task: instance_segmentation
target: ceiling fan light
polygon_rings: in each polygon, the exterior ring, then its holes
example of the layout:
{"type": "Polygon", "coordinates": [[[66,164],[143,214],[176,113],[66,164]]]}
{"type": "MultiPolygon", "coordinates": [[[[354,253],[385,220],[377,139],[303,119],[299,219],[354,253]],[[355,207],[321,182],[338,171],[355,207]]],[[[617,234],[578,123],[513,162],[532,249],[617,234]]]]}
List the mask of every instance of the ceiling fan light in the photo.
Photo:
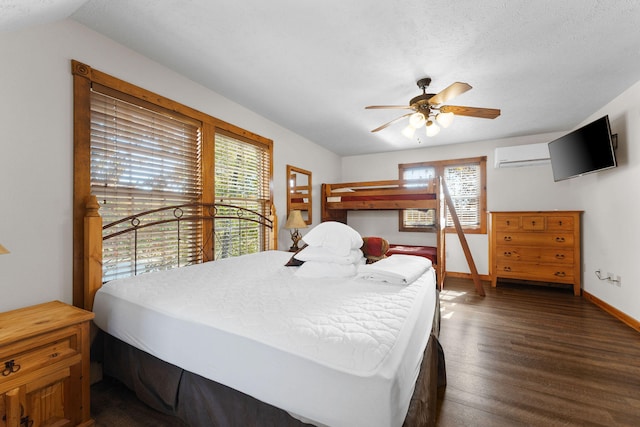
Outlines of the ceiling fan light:
{"type": "Polygon", "coordinates": [[[426,133],[427,137],[431,137],[436,135],[440,132],[440,127],[432,121],[431,120],[427,122],[426,131],[426,133]]]}
{"type": "Polygon", "coordinates": [[[441,112],[436,116],[436,120],[443,128],[447,128],[452,122],[454,118],[454,113],[452,112],[447,112],[443,113],[441,112]]]}
{"type": "Polygon", "coordinates": [[[406,137],[410,139],[412,139],[415,133],[416,128],[414,128],[410,123],[408,126],[403,129],[402,134],[406,137]]]}
{"type": "Polygon", "coordinates": [[[414,128],[417,129],[425,125],[426,120],[424,114],[417,112],[415,113],[414,113],[410,116],[409,121],[410,125],[414,128]]]}

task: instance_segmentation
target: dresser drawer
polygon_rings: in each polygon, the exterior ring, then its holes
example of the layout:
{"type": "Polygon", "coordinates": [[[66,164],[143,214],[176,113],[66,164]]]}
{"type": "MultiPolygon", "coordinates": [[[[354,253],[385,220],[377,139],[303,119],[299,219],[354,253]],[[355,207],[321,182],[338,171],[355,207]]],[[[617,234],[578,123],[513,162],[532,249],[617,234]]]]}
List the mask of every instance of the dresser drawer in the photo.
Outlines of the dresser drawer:
{"type": "Polygon", "coordinates": [[[501,215],[494,218],[494,225],[496,230],[504,230],[509,231],[507,230],[517,231],[520,227],[520,216],[516,215],[501,215]]]}
{"type": "Polygon", "coordinates": [[[540,233],[510,232],[500,231],[496,233],[496,244],[501,246],[508,245],[535,246],[564,247],[573,247],[574,243],[574,238],[573,234],[565,233],[540,233]]]}
{"type": "Polygon", "coordinates": [[[502,259],[506,260],[527,262],[540,263],[573,264],[574,260],[574,253],[572,248],[556,248],[526,247],[503,245],[499,245],[496,249],[496,260],[502,259]]]}
{"type": "Polygon", "coordinates": [[[522,230],[529,231],[544,231],[546,228],[546,217],[539,215],[530,215],[526,216],[522,216],[521,221],[521,226],[522,230]]]}
{"type": "Polygon", "coordinates": [[[573,231],[576,225],[574,222],[574,218],[570,216],[556,216],[547,218],[547,231],[564,231],[569,232],[573,231]]]}
{"type": "Polygon", "coordinates": [[[508,277],[529,280],[554,282],[565,283],[573,283],[574,277],[573,268],[569,265],[564,265],[542,264],[523,262],[512,262],[504,260],[498,260],[496,264],[496,273],[497,277],[508,277]]]}

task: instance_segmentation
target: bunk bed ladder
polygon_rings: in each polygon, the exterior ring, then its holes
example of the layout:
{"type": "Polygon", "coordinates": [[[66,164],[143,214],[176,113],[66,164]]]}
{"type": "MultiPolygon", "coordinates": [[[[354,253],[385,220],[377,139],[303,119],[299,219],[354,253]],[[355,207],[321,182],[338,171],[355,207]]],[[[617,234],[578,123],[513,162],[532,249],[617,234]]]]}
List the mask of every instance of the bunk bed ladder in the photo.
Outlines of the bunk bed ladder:
{"type": "MultiPolygon", "coordinates": [[[[446,204],[448,208],[455,226],[456,231],[466,258],[477,293],[481,296],[485,296],[485,292],[476,267],[467,241],[461,225],[452,199],[444,178],[442,176],[440,180],[446,204]]],[[[445,237],[443,236],[443,241],[445,237]]],[[[443,231],[444,227],[442,227],[443,231]]]]}

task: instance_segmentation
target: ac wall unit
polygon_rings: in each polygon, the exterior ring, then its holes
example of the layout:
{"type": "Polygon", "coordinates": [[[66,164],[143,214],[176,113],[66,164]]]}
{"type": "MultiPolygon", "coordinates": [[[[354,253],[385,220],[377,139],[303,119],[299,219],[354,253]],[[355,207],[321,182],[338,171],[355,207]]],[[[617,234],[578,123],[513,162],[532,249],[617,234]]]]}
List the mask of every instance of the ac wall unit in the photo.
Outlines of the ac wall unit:
{"type": "Polygon", "coordinates": [[[531,144],[507,147],[497,147],[495,150],[495,168],[533,166],[551,163],[550,162],[550,155],[547,143],[539,143],[535,144],[531,144]]]}

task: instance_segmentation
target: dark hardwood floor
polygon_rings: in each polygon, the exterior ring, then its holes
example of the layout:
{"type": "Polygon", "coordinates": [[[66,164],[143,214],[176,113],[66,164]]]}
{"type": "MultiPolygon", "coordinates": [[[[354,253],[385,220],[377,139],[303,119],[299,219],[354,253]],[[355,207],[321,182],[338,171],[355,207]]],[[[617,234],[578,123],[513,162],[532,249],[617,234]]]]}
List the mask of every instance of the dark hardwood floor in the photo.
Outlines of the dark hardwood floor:
{"type": "Polygon", "coordinates": [[[573,297],[571,290],[527,285],[500,284],[494,289],[486,285],[487,297],[478,297],[469,280],[448,280],[441,295],[442,322],[440,336],[446,359],[448,381],[438,413],[438,426],[640,426],[640,334],[581,297],[573,297]]]}
{"type": "MultiPolygon", "coordinates": [[[[525,285],[499,284],[496,290],[485,284],[486,297],[477,297],[472,281],[459,279],[448,279],[441,295],[442,320],[440,338],[446,357],[448,385],[440,395],[437,426],[640,426],[640,334],[581,297],[574,297],[571,290],[525,285]]],[[[157,413],[138,402],[134,395],[116,383],[105,381],[92,386],[92,413],[98,427],[183,426],[177,420],[157,413]]]]}

